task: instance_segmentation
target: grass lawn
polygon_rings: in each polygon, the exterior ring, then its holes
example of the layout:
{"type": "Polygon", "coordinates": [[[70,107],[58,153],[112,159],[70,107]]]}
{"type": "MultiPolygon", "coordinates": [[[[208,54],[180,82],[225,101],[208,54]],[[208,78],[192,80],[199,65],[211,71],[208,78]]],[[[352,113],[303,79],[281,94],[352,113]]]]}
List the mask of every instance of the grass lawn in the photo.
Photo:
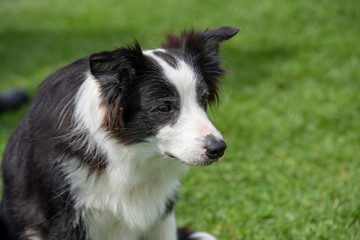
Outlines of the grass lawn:
{"type": "MultiPolygon", "coordinates": [[[[202,29],[227,25],[242,26],[240,34],[222,45],[221,50],[228,76],[222,87],[221,103],[210,111],[210,116],[227,141],[228,149],[223,160],[208,168],[194,169],[183,178],[179,202],[176,209],[178,225],[190,225],[195,229],[211,232],[221,240],[246,239],[360,239],[360,20],[360,5],[358,0],[317,0],[289,1],[282,0],[254,1],[237,0],[217,1],[180,1],[170,0],[136,1],[125,0],[51,1],[42,0],[32,1],[23,0],[11,1],[2,0],[0,4],[0,92],[16,87],[24,87],[33,97],[39,83],[51,72],[81,57],[97,51],[108,50],[131,43],[135,37],[146,48],[155,48],[162,41],[164,34],[173,32],[178,33],[185,28],[195,27],[202,29]]],[[[25,106],[19,110],[0,115],[0,154],[8,138],[26,111],[25,106]]]]}

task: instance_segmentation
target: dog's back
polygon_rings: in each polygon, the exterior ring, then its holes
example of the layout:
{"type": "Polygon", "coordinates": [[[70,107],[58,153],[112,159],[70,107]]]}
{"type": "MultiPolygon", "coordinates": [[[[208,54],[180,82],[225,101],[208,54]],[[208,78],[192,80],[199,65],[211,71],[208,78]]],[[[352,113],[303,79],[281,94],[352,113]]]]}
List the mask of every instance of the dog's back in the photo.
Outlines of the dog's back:
{"type": "Polygon", "coordinates": [[[73,200],[69,194],[66,178],[61,166],[61,159],[65,153],[58,147],[66,140],[63,136],[71,130],[71,112],[64,112],[64,104],[74,104],[72,100],[85,78],[84,71],[87,67],[87,59],[82,59],[54,73],[43,82],[38,93],[29,110],[10,138],[4,152],[2,165],[3,187],[3,192],[1,204],[1,216],[2,222],[6,227],[8,234],[16,238],[23,238],[30,237],[39,231],[38,226],[46,226],[46,232],[55,231],[59,239],[71,239],[72,231],[78,232],[82,230],[69,228],[74,217],[73,200]]]}

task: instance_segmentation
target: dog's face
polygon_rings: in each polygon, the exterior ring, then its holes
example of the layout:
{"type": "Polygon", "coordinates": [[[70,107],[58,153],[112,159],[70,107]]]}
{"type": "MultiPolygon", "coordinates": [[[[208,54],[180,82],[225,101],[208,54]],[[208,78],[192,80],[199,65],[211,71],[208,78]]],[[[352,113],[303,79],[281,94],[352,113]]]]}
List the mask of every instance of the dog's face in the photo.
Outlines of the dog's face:
{"type": "Polygon", "coordinates": [[[222,28],[200,32],[184,32],[180,37],[170,36],[160,49],[143,51],[137,43],[132,47],[119,49],[114,51],[95,54],[90,57],[90,69],[92,74],[97,80],[100,86],[102,98],[102,104],[106,110],[102,125],[112,137],[127,145],[145,142],[151,142],[158,151],[165,156],[177,159],[187,164],[195,166],[204,166],[212,163],[224,155],[226,145],[221,135],[209,120],[206,113],[207,105],[217,100],[217,92],[220,78],[224,75],[224,70],[220,68],[218,52],[219,44],[235,35],[239,29],[231,27],[222,27],[222,28]]]}

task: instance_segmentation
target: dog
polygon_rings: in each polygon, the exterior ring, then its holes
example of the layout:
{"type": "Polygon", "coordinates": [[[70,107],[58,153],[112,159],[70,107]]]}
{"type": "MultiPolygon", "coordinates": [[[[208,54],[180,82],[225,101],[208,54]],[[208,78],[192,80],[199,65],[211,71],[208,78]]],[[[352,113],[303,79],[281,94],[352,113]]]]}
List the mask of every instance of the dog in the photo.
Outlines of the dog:
{"type": "Polygon", "coordinates": [[[208,105],[218,100],[218,88],[226,71],[220,67],[219,44],[237,34],[239,28],[227,26],[203,31],[190,30],[182,32],[179,36],[169,34],[159,49],[143,51],[138,43],[111,51],[100,52],[81,59],[55,72],[43,81],[27,113],[10,138],[4,152],[2,164],[3,190],[0,208],[0,222],[3,239],[50,240],[54,239],[105,240],[119,239],[128,240],[214,240],[214,236],[203,232],[192,232],[177,228],[173,209],[176,202],[180,176],[187,172],[190,166],[200,167],[212,164],[223,156],[226,146],[222,136],[209,120],[206,113],[208,105]]]}

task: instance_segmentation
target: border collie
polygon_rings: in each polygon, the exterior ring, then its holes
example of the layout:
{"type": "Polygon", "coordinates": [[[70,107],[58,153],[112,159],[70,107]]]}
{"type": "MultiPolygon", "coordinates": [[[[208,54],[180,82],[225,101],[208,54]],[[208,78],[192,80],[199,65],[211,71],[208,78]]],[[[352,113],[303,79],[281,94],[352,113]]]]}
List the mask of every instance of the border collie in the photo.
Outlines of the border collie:
{"type": "Polygon", "coordinates": [[[185,232],[177,229],[173,210],[177,197],[180,176],[186,172],[190,166],[208,166],[223,156],[226,145],[221,135],[209,120],[206,113],[207,105],[217,100],[219,83],[225,72],[220,66],[219,44],[235,35],[240,29],[233,27],[223,27],[204,31],[185,31],[179,36],[169,35],[159,49],[143,51],[137,42],[130,46],[110,51],[101,52],[79,60],[53,73],[42,84],[29,110],[9,140],[3,155],[2,170],[4,184],[0,211],[1,239],[15,239],[50,240],[54,239],[109,240],[115,239],[130,240],[174,240],[178,239],[207,240],[216,239],[209,234],[185,232]]]}

